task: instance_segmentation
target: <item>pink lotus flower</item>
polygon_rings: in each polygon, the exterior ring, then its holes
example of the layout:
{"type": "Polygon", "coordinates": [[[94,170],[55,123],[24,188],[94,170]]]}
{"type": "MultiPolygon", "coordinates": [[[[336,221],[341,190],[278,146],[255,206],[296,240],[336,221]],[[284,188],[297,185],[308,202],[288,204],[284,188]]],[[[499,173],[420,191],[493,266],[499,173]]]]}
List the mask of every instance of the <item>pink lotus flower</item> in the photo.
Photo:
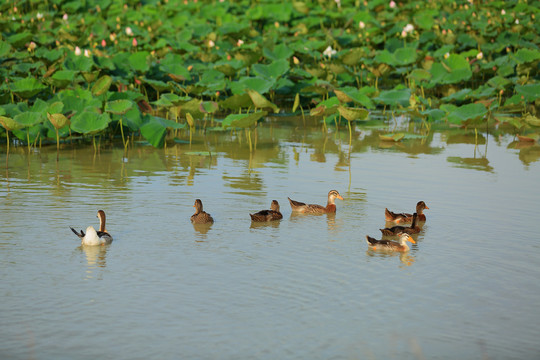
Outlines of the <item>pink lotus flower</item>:
{"type": "Polygon", "coordinates": [[[101,44],[102,47],[106,47],[107,44],[105,39],[102,39],[101,44]]]}
{"type": "Polygon", "coordinates": [[[389,6],[391,8],[395,8],[396,6],[396,5],[395,1],[391,0],[393,1],[390,1],[389,6]]]}
{"type": "Polygon", "coordinates": [[[76,56],[80,56],[82,53],[81,49],[77,46],[76,47],[74,52],[76,56]]]}
{"type": "Polygon", "coordinates": [[[132,46],[135,47],[137,46],[137,41],[135,37],[134,37],[132,41],[132,46]]]}

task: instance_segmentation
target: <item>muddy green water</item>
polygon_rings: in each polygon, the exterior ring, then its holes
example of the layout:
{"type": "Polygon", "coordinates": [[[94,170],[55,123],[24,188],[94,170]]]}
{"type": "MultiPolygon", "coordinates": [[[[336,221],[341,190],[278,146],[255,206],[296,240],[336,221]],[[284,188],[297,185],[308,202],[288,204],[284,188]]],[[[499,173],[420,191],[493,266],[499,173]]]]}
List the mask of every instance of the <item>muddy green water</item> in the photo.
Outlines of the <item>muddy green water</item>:
{"type": "MultiPolygon", "coordinates": [[[[479,134],[477,147],[473,131],[433,129],[427,138],[408,139],[398,144],[381,143],[377,128],[355,127],[351,148],[347,129],[323,131],[321,127],[297,119],[273,118],[261,126],[253,136],[257,149],[250,155],[244,133],[197,132],[191,147],[184,142],[170,143],[162,150],[135,143],[124,158],[122,147],[102,146],[97,154],[91,146],[63,146],[57,163],[55,145],[29,151],[23,146],[10,148],[9,169],[0,171],[0,321],[0,358],[5,359],[418,359],[539,359],[540,313],[540,240],[537,227],[540,198],[540,147],[515,144],[512,136],[479,134]],[[385,206],[396,211],[412,211],[419,199],[428,203],[427,222],[408,255],[390,255],[368,252],[365,234],[380,238],[385,206]],[[96,211],[104,208],[114,242],[108,247],[82,247],[68,227],[97,226],[96,211]],[[337,189],[343,196],[335,216],[293,216],[286,197],[324,205],[329,189],[337,189]],[[263,226],[252,226],[248,213],[268,208],[272,199],[280,201],[283,221],[263,226]],[[210,228],[194,228],[189,220],[197,197],[216,221],[210,228]]],[[[420,134],[419,125],[397,124],[403,129],[420,134]]],[[[1,146],[0,164],[6,164],[5,146],[1,146]]]]}

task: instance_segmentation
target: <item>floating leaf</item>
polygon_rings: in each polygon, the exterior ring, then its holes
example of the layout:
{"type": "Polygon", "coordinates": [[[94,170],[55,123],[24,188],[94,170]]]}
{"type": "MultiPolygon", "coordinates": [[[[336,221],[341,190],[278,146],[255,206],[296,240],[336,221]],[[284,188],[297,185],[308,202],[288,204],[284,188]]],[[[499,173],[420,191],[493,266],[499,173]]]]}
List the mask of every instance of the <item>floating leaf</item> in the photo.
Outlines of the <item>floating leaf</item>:
{"type": "Polygon", "coordinates": [[[387,135],[379,135],[379,138],[384,141],[387,141],[398,142],[405,137],[405,134],[403,133],[393,133],[395,134],[387,135]]]}
{"type": "Polygon", "coordinates": [[[540,127],[540,119],[537,117],[531,114],[527,114],[524,118],[525,122],[529,124],[530,125],[537,127],[540,127]]]}

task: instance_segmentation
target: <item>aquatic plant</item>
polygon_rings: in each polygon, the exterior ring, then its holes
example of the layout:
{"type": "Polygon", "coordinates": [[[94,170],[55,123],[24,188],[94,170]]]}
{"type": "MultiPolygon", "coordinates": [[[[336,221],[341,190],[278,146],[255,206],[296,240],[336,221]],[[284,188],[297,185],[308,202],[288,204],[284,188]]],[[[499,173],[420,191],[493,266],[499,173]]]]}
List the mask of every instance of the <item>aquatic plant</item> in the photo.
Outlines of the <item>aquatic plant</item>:
{"type": "Polygon", "coordinates": [[[260,109],[276,112],[300,110],[304,119],[304,109],[322,118],[323,124],[339,123],[339,114],[347,119],[346,109],[385,111],[430,123],[441,122],[474,127],[498,118],[510,122],[522,137],[534,132],[539,123],[534,120],[540,104],[539,66],[540,62],[540,9],[532,3],[522,2],[429,2],[412,1],[403,3],[375,1],[299,2],[285,3],[267,0],[253,4],[248,0],[215,2],[201,1],[149,1],[132,6],[119,1],[73,2],[58,0],[53,4],[8,2],[0,6],[0,114],[11,121],[2,128],[28,144],[55,138],[57,144],[71,132],[86,135],[119,135],[127,149],[129,137],[141,136],[154,146],[163,146],[168,134],[185,128],[188,121],[190,133],[211,115],[213,119],[241,112],[245,114],[260,109]],[[49,111],[54,103],[61,110],[49,111]]]}

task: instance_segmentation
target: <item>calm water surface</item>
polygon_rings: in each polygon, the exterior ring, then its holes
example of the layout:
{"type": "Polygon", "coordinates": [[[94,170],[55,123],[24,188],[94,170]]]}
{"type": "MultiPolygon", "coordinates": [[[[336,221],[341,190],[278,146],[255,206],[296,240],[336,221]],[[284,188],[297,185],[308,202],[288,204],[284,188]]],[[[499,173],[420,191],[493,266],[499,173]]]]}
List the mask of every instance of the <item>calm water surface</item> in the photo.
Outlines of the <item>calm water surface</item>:
{"type": "MultiPolygon", "coordinates": [[[[380,128],[356,127],[351,146],[347,129],[323,131],[320,126],[303,125],[298,119],[274,118],[256,130],[256,149],[250,157],[245,133],[197,132],[192,147],[184,141],[170,143],[162,150],[135,143],[124,157],[121,147],[102,146],[97,154],[92,146],[64,145],[57,163],[55,146],[28,151],[24,146],[10,148],[9,169],[0,171],[0,208],[2,231],[0,238],[0,358],[5,359],[243,359],[539,359],[540,309],[540,241],[536,227],[540,200],[540,146],[517,145],[509,135],[479,135],[476,147],[474,131],[434,129],[429,135],[391,144],[379,141],[380,128]],[[427,222],[409,253],[400,255],[377,254],[367,250],[365,234],[380,238],[385,209],[411,212],[419,199],[428,203],[427,222]],[[105,209],[114,244],[106,247],[82,247],[68,226],[80,229],[97,224],[96,210],[105,209]],[[292,216],[287,198],[324,205],[330,189],[337,189],[343,196],[335,216],[292,216]],[[281,222],[257,226],[250,223],[249,213],[268,208],[272,199],[279,200],[284,217],[281,222]],[[189,220],[197,197],[217,221],[208,228],[194,228],[189,220]]],[[[397,124],[420,135],[419,125],[397,124]]],[[[5,146],[1,147],[0,164],[6,164],[5,146]]]]}

